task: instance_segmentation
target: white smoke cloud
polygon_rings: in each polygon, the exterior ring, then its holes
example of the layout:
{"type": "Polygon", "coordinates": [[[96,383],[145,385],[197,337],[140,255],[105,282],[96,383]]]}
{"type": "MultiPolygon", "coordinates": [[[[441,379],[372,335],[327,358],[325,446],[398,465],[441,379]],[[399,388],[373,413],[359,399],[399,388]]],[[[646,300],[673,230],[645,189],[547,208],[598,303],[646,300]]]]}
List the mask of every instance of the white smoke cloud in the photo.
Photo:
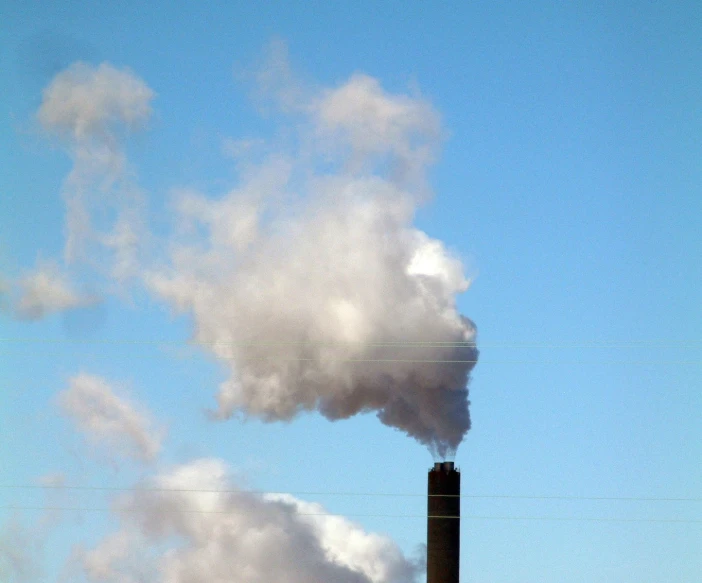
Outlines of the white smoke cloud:
{"type": "Polygon", "coordinates": [[[34,529],[23,524],[17,516],[13,516],[0,530],[0,580],[10,583],[29,583],[39,580],[43,574],[42,561],[45,539],[44,535],[39,533],[34,529]]]}
{"type": "Polygon", "coordinates": [[[433,150],[440,135],[440,121],[437,112],[427,103],[419,99],[403,95],[388,95],[377,80],[365,74],[355,74],[342,87],[323,91],[321,97],[314,100],[312,110],[318,136],[334,148],[346,148],[346,164],[356,171],[367,162],[390,160],[391,178],[396,181],[403,177],[407,181],[414,181],[415,188],[422,182],[424,168],[432,159],[433,150]]]}
{"type": "Polygon", "coordinates": [[[95,67],[79,62],[58,74],[44,92],[44,98],[37,117],[44,127],[59,134],[72,142],[81,142],[96,139],[108,141],[114,137],[115,127],[126,123],[128,128],[135,129],[143,125],[148,119],[151,113],[150,102],[153,97],[153,91],[141,80],[128,70],[120,70],[107,63],[95,67]]]}
{"type": "Polygon", "coordinates": [[[142,213],[143,197],[132,176],[122,144],[126,132],[141,129],[150,117],[154,92],[128,69],[120,70],[107,63],[94,67],[84,63],[76,63],[56,76],[44,91],[42,103],[37,113],[37,119],[45,130],[61,139],[73,157],[74,166],[64,185],[63,194],[66,206],[66,239],[63,258],[69,263],[90,257],[98,267],[106,264],[104,256],[109,259],[111,277],[120,280],[136,275],[137,265],[138,239],[144,229],[142,213]],[[104,218],[95,220],[98,213],[104,218]]]}
{"type": "Polygon", "coordinates": [[[28,320],[36,320],[50,314],[71,309],[93,305],[99,301],[97,296],[77,293],[67,278],[54,263],[46,262],[39,265],[37,269],[20,278],[16,285],[18,289],[18,296],[14,304],[14,313],[18,318],[28,320]]]}
{"type": "Polygon", "coordinates": [[[0,580],[4,583],[30,583],[46,580],[44,562],[47,541],[61,520],[61,511],[57,508],[65,504],[63,492],[64,476],[57,473],[40,477],[37,481],[40,485],[51,487],[45,499],[46,508],[32,521],[24,520],[21,514],[13,513],[5,523],[0,526],[0,580]]]}
{"type": "Polygon", "coordinates": [[[127,400],[116,395],[111,386],[103,379],[97,376],[81,373],[69,379],[69,388],[61,392],[58,397],[58,402],[64,413],[75,421],[77,425],[91,441],[107,446],[118,454],[142,461],[152,461],[160,451],[163,434],[161,430],[155,428],[149,415],[137,409],[135,405],[127,400]]]}
{"type": "Polygon", "coordinates": [[[307,106],[297,105],[303,116],[298,154],[276,154],[256,168],[249,166],[240,186],[216,200],[191,192],[179,194],[180,235],[172,238],[170,265],[147,272],[145,281],[154,294],[194,317],[196,341],[211,350],[230,367],[230,377],[219,386],[217,416],[224,418],[240,412],[270,421],[292,418],[302,411],[318,411],[332,420],[375,410],[382,422],[406,432],[443,456],[458,446],[470,425],[467,382],[477,356],[474,325],[456,311],[455,297],[469,287],[460,262],[441,243],[412,226],[415,209],[424,194],[424,175],[441,133],[437,113],[423,100],[386,93],[375,79],[355,74],[345,85],[309,96],[307,106]]]}
{"type": "MultiPolygon", "coordinates": [[[[309,89],[304,86],[293,72],[290,63],[287,44],[284,40],[278,38],[271,41],[265,49],[263,57],[263,64],[254,71],[253,77],[255,88],[254,96],[259,103],[272,100],[276,107],[286,112],[298,111],[307,107],[309,89]]],[[[244,73],[243,77],[251,77],[244,73]]]]}
{"type": "Polygon", "coordinates": [[[153,479],[116,502],[115,509],[120,516],[121,528],[92,549],[82,551],[80,560],[88,580],[95,582],[157,581],[165,583],[196,583],[201,581],[229,583],[270,583],[280,581],[296,583],[410,583],[416,579],[417,569],[388,537],[366,532],[359,526],[343,518],[326,516],[321,506],[298,501],[289,496],[268,498],[238,489],[229,482],[225,465],[217,459],[202,459],[178,467],[153,479]],[[197,490],[225,490],[225,493],[198,492],[197,490]]]}
{"type": "Polygon", "coordinates": [[[120,140],[124,130],[141,127],[148,120],[153,92],[135,74],[105,65],[95,68],[79,64],[58,75],[46,91],[38,116],[41,123],[68,143],[76,163],[66,183],[67,222],[66,261],[75,260],[88,240],[93,243],[93,262],[110,265],[110,276],[121,282],[140,273],[150,291],[180,311],[193,313],[196,339],[229,366],[230,376],[219,387],[216,416],[222,419],[240,413],[271,421],[289,419],[304,411],[317,411],[334,420],[374,410],[382,422],[406,432],[443,457],[455,450],[470,427],[467,384],[477,356],[474,325],[456,310],[456,297],[469,287],[460,262],[444,245],[413,226],[414,212],[427,193],[425,173],[437,150],[442,133],[438,114],[428,102],[416,96],[387,93],[376,79],[358,73],[336,88],[313,90],[296,81],[290,70],[284,45],[274,45],[258,81],[296,121],[298,132],[292,151],[267,152],[262,162],[243,165],[241,184],[217,200],[188,190],[178,192],[176,206],[178,227],[170,239],[168,264],[144,269],[140,256],[145,233],[140,192],[132,182],[120,140]],[[112,206],[112,220],[97,226],[94,210],[101,205],[112,206]]]}
{"type": "Polygon", "coordinates": [[[321,504],[302,501],[286,494],[264,496],[265,500],[282,502],[293,507],[298,514],[300,521],[311,528],[320,542],[329,559],[353,570],[362,572],[372,583],[380,583],[386,581],[412,581],[419,569],[417,565],[403,557],[399,549],[393,541],[386,536],[366,532],[342,516],[329,515],[321,504]]]}
{"type": "Polygon", "coordinates": [[[79,547],[74,554],[72,562],[77,565],[77,570],[82,571],[88,581],[108,583],[142,583],[159,581],[155,561],[152,553],[148,553],[147,545],[141,535],[128,529],[124,529],[106,537],[93,549],[89,551],[79,547]]]}

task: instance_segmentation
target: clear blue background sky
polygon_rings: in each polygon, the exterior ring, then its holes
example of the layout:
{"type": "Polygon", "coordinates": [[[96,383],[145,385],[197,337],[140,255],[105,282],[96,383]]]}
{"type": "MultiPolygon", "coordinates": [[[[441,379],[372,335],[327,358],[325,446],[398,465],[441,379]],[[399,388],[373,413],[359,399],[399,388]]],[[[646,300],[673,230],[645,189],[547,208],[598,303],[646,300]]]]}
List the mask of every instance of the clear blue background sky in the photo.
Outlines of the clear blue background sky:
{"type": "MultiPolygon", "coordinates": [[[[6,279],[17,276],[37,259],[61,256],[64,212],[59,192],[71,160],[37,133],[32,120],[44,88],[58,72],[77,60],[129,67],[157,93],[149,129],[129,142],[129,155],[158,226],[170,189],[181,185],[221,191],[234,183],[233,165],[222,153],[222,138],[268,137],[275,132],[276,116],[260,116],[239,73],[258,61],[271,38],[286,40],[294,68],[309,81],[334,87],[359,70],[375,77],[392,93],[416,86],[441,114],[447,138],[430,178],[436,197],[420,211],[415,224],[459,253],[474,284],[459,300],[460,310],[477,322],[481,355],[471,386],[473,427],[457,454],[465,495],[533,496],[545,499],[465,498],[464,511],[463,519],[462,583],[702,581],[702,412],[701,371],[702,207],[702,7],[696,2],[646,3],[467,2],[243,3],[42,3],[6,2],[0,10],[0,267],[6,279]],[[649,498],[655,500],[553,500],[551,496],[649,498]],[[652,519],[648,522],[555,520],[537,518],[652,519]],[[697,502],[666,501],[662,498],[697,498],[697,502]]],[[[345,515],[423,515],[429,454],[418,444],[367,415],[335,423],[307,414],[288,424],[263,424],[258,421],[211,423],[204,416],[224,371],[197,351],[182,353],[191,331],[187,319],[173,319],[164,307],[138,295],[131,302],[114,296],[85,316],[93,332],[80,335],[81,322],[57,315],[32,324],[1,316],[0,485],[33,484],[40,475],[63,472],[69,485],[129,486],[144,470],[126,463],[107,468],[84,448],[67,421],[56,414],[55,395],[79,369],[129,384],[131,394],[170,426],[164,462],[221,456],[255,488],[288,492],[417,494],[409,497],[299,495],[345,515]],[[77,335],[91,342],[65,343],[77,335]]],[[[50,540],[44,560],[45,581],[55,581],[73,543],[91,543],[109,527],[107,513],[93,513],[81,523],[68,521],[50,540]]],[[[389,533],[409,554],[425,539],[425,520],[417,517],[358,516],[364,527],[389,533]]],[[[2,488],[0,522],[9,518],[8,505],[42,505],[44,492],[2,488]]],[[[70,492],[70,504],[106,507],[103,492],[70,492]]]]}

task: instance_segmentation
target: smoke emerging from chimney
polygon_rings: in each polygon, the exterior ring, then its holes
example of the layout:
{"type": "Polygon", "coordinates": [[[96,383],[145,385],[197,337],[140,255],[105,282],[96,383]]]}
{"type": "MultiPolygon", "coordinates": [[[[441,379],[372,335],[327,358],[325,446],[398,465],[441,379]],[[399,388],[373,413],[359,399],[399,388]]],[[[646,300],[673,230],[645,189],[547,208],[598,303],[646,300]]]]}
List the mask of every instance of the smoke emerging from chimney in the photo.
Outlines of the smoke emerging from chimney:
{"type": "Polygon", "coordinates": [[[225,419],[239,413],[268,421],[289,420],[303,411],[317,411],[332,421],[374,411],[383,423],[405,432],[444,458],[454,451],[470,427],[468,380],[477,359],[475,324],[456,310],[456,297],[469,287],[460,261],[440,242],[413,226],[414,214],[430,193],[425,176],[442,136],[438,113],[422,97],[387,93],[374,78],[358,74],[334,89],[310,89],[296,84],[279,49],[261,79],[265,79],[295,128],[295,138],[279,149],[255,141],[229,142],[229,153],[236,152],[241,181],[234,189],[216,198],[188,190],[176,194],[177,221],[165,264],[148,270],[144,278],[151,292],[194,319],[194,341],[213,353],[228,367],[229,377],[220,385],[214,417],[225,419]]]}

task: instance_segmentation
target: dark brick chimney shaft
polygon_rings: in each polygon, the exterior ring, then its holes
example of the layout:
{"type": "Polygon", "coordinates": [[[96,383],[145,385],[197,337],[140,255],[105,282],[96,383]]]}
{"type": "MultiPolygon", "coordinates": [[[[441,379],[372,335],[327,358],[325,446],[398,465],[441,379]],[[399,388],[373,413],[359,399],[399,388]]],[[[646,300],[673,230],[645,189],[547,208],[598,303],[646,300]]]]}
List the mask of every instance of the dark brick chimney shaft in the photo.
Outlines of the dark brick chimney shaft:
{"type": "Polygon", "coordinates": [[[454,462],[436,462],[434,466],[428,473],[428,514],[427,537],[427,583],[459,583],[460,527],[460,474],[454,467],[454,462]]]}

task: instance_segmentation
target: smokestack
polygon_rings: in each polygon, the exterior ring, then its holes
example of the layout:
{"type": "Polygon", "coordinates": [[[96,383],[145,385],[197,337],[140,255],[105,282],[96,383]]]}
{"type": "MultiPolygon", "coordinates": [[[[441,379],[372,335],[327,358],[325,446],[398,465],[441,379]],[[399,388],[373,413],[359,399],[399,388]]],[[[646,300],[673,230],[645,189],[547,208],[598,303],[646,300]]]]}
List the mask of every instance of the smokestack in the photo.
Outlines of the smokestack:
{"type": "Polygon", "coordinates": [[[427,535],[427,583],[459,583],[460,528],[460,474],[454,467],[454,462],[445,461],[435,463],[434,467],[428,472],[428,512],[427,535]]]}

